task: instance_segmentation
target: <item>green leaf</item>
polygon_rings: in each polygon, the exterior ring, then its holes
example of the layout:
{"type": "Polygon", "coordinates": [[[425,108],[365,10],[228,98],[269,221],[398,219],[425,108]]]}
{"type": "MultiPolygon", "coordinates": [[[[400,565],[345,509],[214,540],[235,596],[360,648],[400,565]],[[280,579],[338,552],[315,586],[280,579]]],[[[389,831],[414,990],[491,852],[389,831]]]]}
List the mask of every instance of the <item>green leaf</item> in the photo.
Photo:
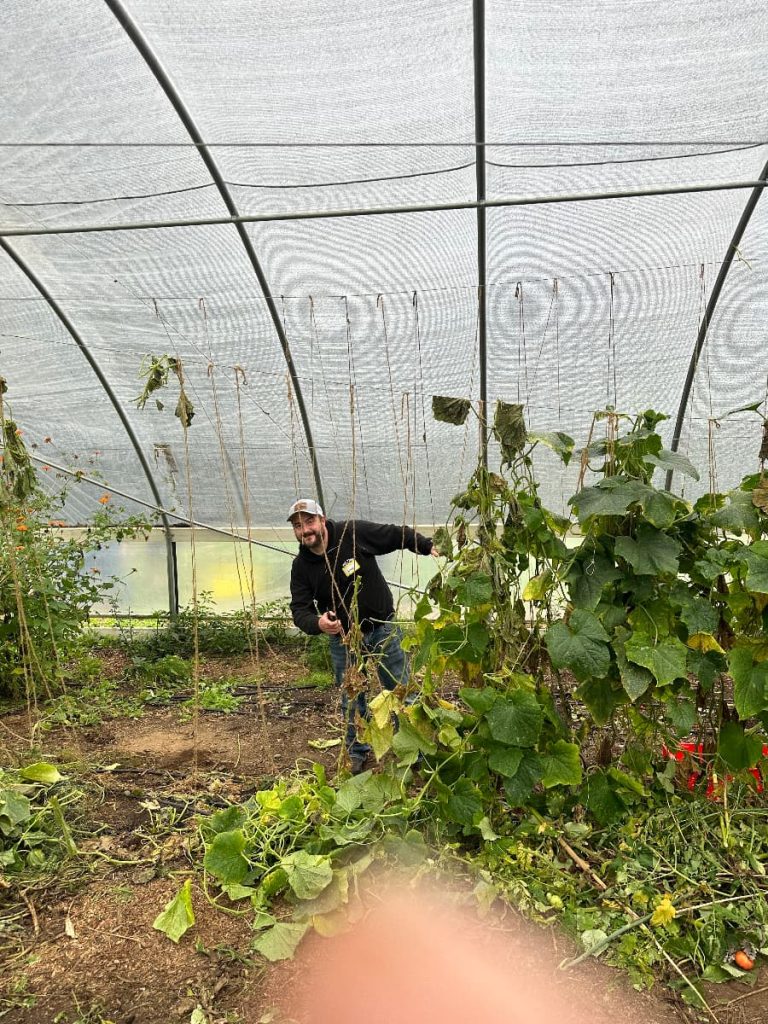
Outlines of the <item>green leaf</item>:
{"type": "Polygon", "coordinates": [[[580,685],[576,691],[576,695],[588,708],[596,725],[602,727],[608,724],[615,709],[625,703],[626,699],[623,690],[614,688],[610,680],[604,679],[589,679],[580,685]]]}
{"type": "Polygon", "coordinates": [[[195,922],[195,917],[191,900],[191,879],[187,879],[178,893],[166,906],[153,922],[153,928],[166,934],[174,943],[178,943],[179,940],[195,922]]]}
{"type": "Polygon", "coordinates": [[[568,624],[560,620],[550,627],[545,636],[545,642],[554,668],[570,668],[579,679],[599,678],[605,675],[610,665],[609,637],[599,620],[589,611],[577,608],[572,612],[568,624]]]}
{"type": "Polygon", "coordinates": [[[538,443],[542,444],[551,450],[560,457],[563,463],[567,466],[571,459],[575,443],[573,438],[563,432],[557,431],[552,432],[543,432],[539,433],[531,432],[527,433],[527,441],[530,443],[538,443]]]}
{"type": "Polygon", "coordinates": [[[275,962],[292,958],[296,949],[310,926],[308,922],[300,923],[280,922],[264,932],[252,943],[252,949],[271,961],[275,962]]]}
{"type": "Polygon", "coordinates": [[[542,754],[542,761],[543,769],[542,782],[545,788],[551,788],[558,785],[578,785],[582,778],[582,770],[578,745],[561,740],[557,740],[550,749],[542,754]]]}
{"type": "Polygon", "coordinates": [[[694,479],[699,481],[699,473],[687,457],[678,452],[674,452],[663,448],[656,454],[643,456],[643,461],[648,464],[661,468],[665,470],[670,470],[681,473],[694,479]]]}
{"type": "Polygon", "coordinates": [[[677,736],[687,736],[693,729],[697,719],[697,709],[694,701],[686,699],[680,700],[673,698],[664,705],[665,716],[672,725],[677,736]]]}
{"type": "Polygon", "coordinates": [[[758,512],[752,502],[752,493],[737,490],[727,493],[728,501],[726,505],[709,516],[709,521],[716,527],[736,534],[747,533],[753,534],[760,529],[760,520],[758,512]]]}
{"type": "Polygon", "coordinates": [[[624,642],[618,638],[614,638],[613,646],[620,675],[620,680],[623,688],[633,703],[641,697],[654,682],[654,677],[650,671],[628,660],[624,642]]]}
{"type": "Polygon", "coordinates": [[[672,525],[676,516],[676,499],[669,492],[653,490],[646,498],[643,504],[644,513],[648,521],[657,528],[664,529],[672,525]]]}
{"type": "Polygon", "coordinates": [[[761,754],[762,742],[759,737],[745,734],[743,727],[734,722],[727,722],[722,726],[718,742],[718,753],[724,762],[731,768],[735,770],[747,769],[755,766],[761,754]]]}
{"type": "Polygon", "coordinates": [[[685,645],[675,637],[669,637],[656,644],[645,634],[636,633],[625,642],[625,652],[628,660],[649,670],[660,686],[668,685],[676,679],[686,677],[686,667],[687,651],[685,645]]]}
{"type": "Polygon", "coordinates": [[[638,575],[678,574],[678,558],[682,549],[678,541],[658,530],[643,524],[638,528],[636,540],[629,537],[617,537],[614,547],[615,553],[629,563],[638,575]]]}
{"type": "Polygon", "coordinates": [[[543,712],[534,694],[522,690],[512,691],[508,697],[497,699],[485,716],[488,722],[492,738],[508,746],[533,747],[538,740],[543,721],[543,712]]]}
{"type": "Polygon", "coordinates": [[[649,487],[638,481],[616,476],[601,480],[596,486],[584,488],[569,499],[568,503],[576,509],[580,523],[583,523],[592,516],[613,516],[624,515],[632,504],[643,501],[650,491],[649,487]]]}
{"type": "Polygon", "coordinates": [[[393,735],[392,748],[398,760],[398,765],[407,765],[414,764],[422,752],[432,754],[436,752],[435,744],[422,735],[405,717],[400,717],[398,731],[393,735]]]}
{"type": "Polygon", "coordinates": [[[601,552],[597,552],[578,559],[574,564],[567,578],[570,597],[573,605],[577,608],[583,608],[590,611],[594,611],[600,601],[601,595],[606,584],[618,578],[620,574],[613,562],[601,552]]]}
{"type": "Polygon", "coordinates": [[[432,415],[436,421],[457,425],[463,425],[467,418],[471,407],[470,400],[462,398],[455,398],[443,396],[432,396],[432,415]]]}
{"type": "Polygon", "coordinates": [[[333,869],[327,856],[311,854],[303,850],[299,850],[283,858],[280,865],[286,873],[290,888],[299,899],[312,899],[319,895],[331,881],[333,876],[333,869]]]}
{"type": "Polygon", "coordinates": [[[745,582],[748,590],[752,593],[768,593],[768,541],[757,541],[743,550],[740,555],[741,559],[746,562],[748,568],[745,582]]]}
{"type": "Polygon", "coordinates": [[[470,608],[489,603],[492,599],[493,591],[491,577],[481,572],[476,572],[468,576],[457,589],[456,597],[458,602],[465,607],[470,608]]]}
{"type": "Polygon", "coordinates": [[[768,694],[768,661],[754,663],[752,649],[742,646],[736,646],[731,650],[728,658],[729,670],[734,682],[734,703],[739,716],[743,720],[759,714],[766,709],[768,694]]]}
{"type": "Polygon", "coordinates": [[[444,804],[448,817],[452,820],[466,826],[471,826],[482,816],[483,802],[479,789],[466,778],[460,778],[449,792],[444,804]]]}
{"type": "Polygon", "coordinates": [[[505,779],[504,786],[505,794],[510,807],[521,807],[529,800],[535,785],[542,779],[543,767],[539,755],[530,750],[526,750],[521,761],[517,772],[514,777],[505,779]]]}
{"type": "Polygon", "coordinates": [[[496,401],[493,429],[495,435],[500,444],[503,458],[507,463],[511,463],[516,455],[520,454],[525,448],[527,437],[522,405],[496,401]]]}
{"type": "Polygon", "coordinates": [[[250,871],[250,865],[243,853],[246,843],[245,836],[241,828],[230,831],[216,834],[206,849],[203,863],[206,870],[224,884],[242,883],[250,871]]]}
{"type": "Polygon", "coordinates": [[[22,769],[19,773],[24,780],[36,782],[46,785],[51,785],[58,782],[63,778],[55,766],[46,762],[37,762],[22,769]]]}
{"type": "Polygon", "coordinates": [[[493,745],[489,752],[488,765],[490,769],[505,777],[514,777],[518,770],[523,756],[523,750],[517,747],[513,747],[501,745],[493,745]]]}
{"type": "Polygon", "coordinates": [[[244,824],[247,818],[247,812],[239,805],[232,805],[224,809],[218,811],[211,815],[205,822],[205,830],[218,833],[231,831],[240,827],[244,824]]]}
{"type": "Polygon", "coordinates": [[[485,687],[481,689],[469,687],[465,687],[459,690],[459,696],[476,714],[481,715],[488,711],[499,697],[498,691],[492,687],[485,687]]]}
{"type": "Polygon", "coordinates": [[[720,613],[703,595],[688,593],[684,597],[681,593],[679,600],[673,600],[673,604],[680,609],[680,618],[691,636],[701,633],[708,634],[714,634],[720,622],[720,613]]]}
{"type": "Polygon", "coordinates": [[[31,816],[31,803],[27,797],[10,789],[0,791],[0,817],[7,817],[12,825],[18,825],[29,820],[31,816]]]}
{"type": "Polygon", "coordinates": [[[615,785],[606,772],[600,770],[589,776],[587,781],[585,802],[588,809],[600,825],[607,826],[625,817],[627,809],[625,804],[616,791],[615,785]]]}

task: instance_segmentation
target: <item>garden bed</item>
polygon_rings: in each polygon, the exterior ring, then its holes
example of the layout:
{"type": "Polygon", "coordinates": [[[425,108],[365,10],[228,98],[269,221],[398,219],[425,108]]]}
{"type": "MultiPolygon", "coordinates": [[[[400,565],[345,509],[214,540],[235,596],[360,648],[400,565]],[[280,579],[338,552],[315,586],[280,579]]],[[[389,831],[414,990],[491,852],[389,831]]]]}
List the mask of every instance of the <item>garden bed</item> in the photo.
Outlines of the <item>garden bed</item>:
{"type": "MultiPolygon", "coordinates": [[[[34,733],[34,750],[30,753],[30,732],[47,711],[6,713],[0,721],[5,766],[42,760],[53,763],[84,795],[71,824],[77,855],[63,861],[57,871],[24,887],[7,887],[2,904],[0,1018],[7,1024],[150,1024],[279,1021],[284,1013],[300,1014],[297,1003],[308,964],[329,956],[334,941],[309,936],[293,961],[270,965],[252,951],[251,917],[222,912],[208,902],[194,873],[195,925],[175,944],[151,925],[193,870],[189,849],[198,818],[243,800],[297,765],[323,764],[331,778],[340,767],[340,745],[324,746],[340,738],[336,691],[307,684],[307,665],[296,655],[275,651],[262,657],[258,689],[248,659],[206,659],[200,681],[231,680],[243,703],[230,712],[199,710],[192,718],[182,699],[164,707],[146,706],[139,717],[115,717],[135,688],[108,690],[100,721],[83,726],[62,724],[34,733]]],[[[592,958],[570,972],[556,972],[557,964],[579,952],[557,926],[529,929],[520,943],[521,922],[512,912],[500,913],[498,900],[491,915],[495,925],[477,923],[477,937],[500,935],[508,950],[510,979],[537,965],[566,993],[574,1021],[662,1024],[692,1019],[675,996],[659,984],[651,993],[634,991],[625,975],[592,958]]],[[[759,980],[754,991],[728,985],[707,996],[721,1024],[768,1019],[768,1000],[759,980]]],[[[108,674],[120,677],[127,663],[119,651],[100,655],[108,674]]],[[[376,888],[374,872],[363,879],[363,895],[376,888]]],[[[365,992],[355,997],[365,1013],[365,992]]]]}

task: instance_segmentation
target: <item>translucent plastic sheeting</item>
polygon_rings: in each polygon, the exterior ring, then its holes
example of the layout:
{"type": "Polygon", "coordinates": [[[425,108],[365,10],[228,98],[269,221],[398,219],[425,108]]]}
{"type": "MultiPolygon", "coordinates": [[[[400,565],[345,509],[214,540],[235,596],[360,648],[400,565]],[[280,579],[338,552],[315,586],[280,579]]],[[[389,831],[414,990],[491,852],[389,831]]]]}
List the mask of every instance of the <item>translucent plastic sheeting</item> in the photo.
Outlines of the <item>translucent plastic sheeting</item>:
{"type": "MultiPolygon", "coordinates": [[[[11,249],[51,294],[114,390],[114,404],[61,320],[6,253],[0,252],[0,371],[8,380],[10,409],[39,453],[151,503],[151,489],[113,404],[128,417],[166,507],[213,525],[281,524],[293,498],[316,490],[297,386],[303,396],[328,513],[399,522],[443,522],[478,456],[477,421],[458,429],[431,420],[432,394],[479,398],[477,217],[469,210],[249,224],[244,230],[263,272],[294,363],[292,381],[270,310],[243,242],[232,224],[8,238],[11,249]],[[177,382],[138,411],[139,369],[149,352],[180,357],[195,417],[187,437],[174,413],[177,382]]],[[[212,5],[196,0],[126,0],[125,11],[178,92],[239,214],[289,213],[473,201],[476,197],[472,4],[464,0],[386,0],[377,4],[304,0],[290,5],[238,0],[212,5]]],[[[489,198],[553,196],[756,179],[768,157],[768,15],[764,3],[680,0],[486,1],[485,12],[486,191],[489,198]]],[[[565,429],[584,442],[595,410],[609,404],[631,413],[651,406],[670,414],[669,439],[701,318],[749,190],[489,209],[487,216],[487,398],[523,402],[532,429],[565,429]]],[[[153,72],[104,0],[6,0],[0,71],[0,227],[48,228],[226,217],[228,204],[153,72]]],[[[703,473],[699,484],[675,480],[692,496],[714,479],[724,488],[755,468],[761,421],[756,417],[721,418],[730,408],[765,397],[768,200],[758,205],[711,322],[680,444],[703,473]]],[[[577,474],[544,452],[538,460],[544,501],[562,510],[577,474]]],[[[100,485],[79,484],[68,491],[67,520],[82,521],[99,505],[100,485]]]]}
{"type": "MultiPolygon", "coordinates": [[[[298,546],[284,535],[271,538],[269,543],[282,551],[251,545],[226,539],[196,530],[194,539],[195,585],[193,589],[192,541],[189,531],[175,531],[179,574],[179,598],[181,606],[191,607],[196,593],[200,607],[218,613],[244,612],[251,614],[253,601],[264,613],[263,606],[271,601],[288,601],[291,562],[298,546]]],[[[117,614],[149,615],[168,611],[163,539],[155,535],[147,541],[129,541],[109,545],[88,557],[86,571],[98,570],[100,576],[113,578],[115,583],[108,599],[94,609],[95,614],[117,614]]],[[[412,613],[412,600],[406,588],[422,589],[437,569],[435,561],[404,552],[383,556],[378,560],[386,578],[395,584],[393,591],[398,615],[405,617],[412,613]]]]}

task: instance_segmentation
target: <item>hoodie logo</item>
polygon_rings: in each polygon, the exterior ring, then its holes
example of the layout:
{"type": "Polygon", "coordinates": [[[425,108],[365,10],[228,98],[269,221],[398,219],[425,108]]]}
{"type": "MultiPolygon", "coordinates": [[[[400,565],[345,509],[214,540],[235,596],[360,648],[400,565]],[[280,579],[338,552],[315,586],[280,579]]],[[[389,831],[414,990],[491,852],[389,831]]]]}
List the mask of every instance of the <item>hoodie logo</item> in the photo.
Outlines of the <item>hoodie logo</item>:
{"type": "Polygon", "coordinates": [[[351,558],[342,563],[341,569],[346,577],[350,577],[354,575],[354,573],[360,569],[359,563],[355,559],[351,558]]]}

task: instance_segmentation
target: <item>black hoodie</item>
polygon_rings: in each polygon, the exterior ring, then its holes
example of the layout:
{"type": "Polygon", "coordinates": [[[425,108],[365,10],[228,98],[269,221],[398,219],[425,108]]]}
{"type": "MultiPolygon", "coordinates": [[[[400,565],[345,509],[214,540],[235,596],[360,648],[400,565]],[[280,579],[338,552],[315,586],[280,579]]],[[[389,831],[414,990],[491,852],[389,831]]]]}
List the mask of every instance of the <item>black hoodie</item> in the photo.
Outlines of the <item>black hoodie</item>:
{"type": "Polygon", "coordinates": [[[318,556],[302,545],[292,565],[290,588],[292,617],[296,626],[307,634],[319,634],[318,617],[330,609],[336,614],[345,631],[349,629],[350,615],[357,580],[357,618],[364,633],[394,616],[393,597],[376,561],[376,556],[404,549],[426,555],[431,553],[432,541],[406,526],[386,525],[359,520],[335,522],[326,519],[328,542],[326,553],[318,556]]]}

